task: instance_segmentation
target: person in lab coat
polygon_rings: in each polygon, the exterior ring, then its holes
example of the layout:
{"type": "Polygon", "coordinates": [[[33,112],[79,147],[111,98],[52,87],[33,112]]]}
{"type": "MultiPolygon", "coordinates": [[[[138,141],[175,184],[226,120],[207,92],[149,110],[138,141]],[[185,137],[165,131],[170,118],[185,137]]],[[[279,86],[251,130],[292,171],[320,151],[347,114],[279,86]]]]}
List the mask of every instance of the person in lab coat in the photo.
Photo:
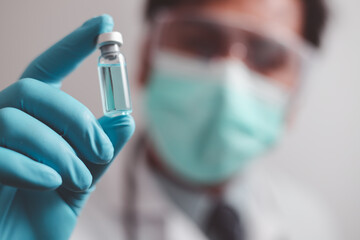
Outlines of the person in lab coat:
{"type": "Polygon", "coordinates": [[[80,212],[95,185],[134,131],[134,123],[131,116],[103,117],[97,121],[87,108],[59,90],[60,82],[83,59],[95,48],[94,40],[97,35],[112,30],[112,18],[107,15],[93,18],[41,55],[25,70],[20,80],[0,93],[0,132],[2,136],[0,152],[0,239],[68,239],[86,239],[171,240],[180,239],[227,240],[336,239],[325,211],[307,193],[259,164],[250,164],[275,146],[286,128],[296,94],[301,84],[300,76],[305,61],[312,48],[320,46],[321,33],[327,17],[322,0],[188,0],[148,0],[146,9],[149,31],[144,47],[140,69],[140,82],[144,90],[145,130],[134,139],[134,152],[118,175],[124,188],[118,198],[114,189],[107,193],[99,188],[80,218],[78,226],[74,229],[80,212]]]}
{"type": "Polygon", "coordinates": [[[149,24],[148,35],[143,48],[140,83],[144,90],[144,117],[146,126],[143,132],[139,132],[126,166],[111,173],[120,177],[123,188],[119,194],[111,188],[111,195],[101,190],[90,202],[73,235],[74,239],[116,238],[134,240],[148,239],[251,240],[264,240],[337,239],[336,231],[326,210],[311,194],[261,162],[252,163],[277,143],[286,127],[294,99],[301,83],[300,75],[308,53],[314,48],[320,46],[320,39],[326,16],[325,7],[322,1],[254,1],[250,0],[206,1],[162,1],[148,0],[146,14],[149,24]],[[104,196],[119,196],[108,205],[102,203],[104,196]],[[100,228],[98,221],[99,215],[104,222],[100,228]]]}

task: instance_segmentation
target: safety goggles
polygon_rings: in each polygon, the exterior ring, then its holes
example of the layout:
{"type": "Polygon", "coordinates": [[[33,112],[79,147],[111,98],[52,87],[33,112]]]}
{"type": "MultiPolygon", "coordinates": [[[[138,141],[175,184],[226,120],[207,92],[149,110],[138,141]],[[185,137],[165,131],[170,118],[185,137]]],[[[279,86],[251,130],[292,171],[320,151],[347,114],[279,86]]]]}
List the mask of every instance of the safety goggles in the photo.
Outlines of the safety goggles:
{"type": "MultiPolygon", "coordinates": [[[[228,58],[238,58],[250,68],[254,71],[272,78],[280,78],[290,72],[298,72],[312,50],[302,39],[289,31],[276,26],[272,26],[262,22],[261,23],[249,16],[244,16],[236,15],[235,17],[223,16],[218,16],[201,12],[180,13],[162,12],[155,20],[155,31],[154,35],[155,43],[155,49],[163,49],[163,48],[206,61],[209,61],[228,58]]],[[[285,82],[290,80],[286,78],[285,82]]]]}

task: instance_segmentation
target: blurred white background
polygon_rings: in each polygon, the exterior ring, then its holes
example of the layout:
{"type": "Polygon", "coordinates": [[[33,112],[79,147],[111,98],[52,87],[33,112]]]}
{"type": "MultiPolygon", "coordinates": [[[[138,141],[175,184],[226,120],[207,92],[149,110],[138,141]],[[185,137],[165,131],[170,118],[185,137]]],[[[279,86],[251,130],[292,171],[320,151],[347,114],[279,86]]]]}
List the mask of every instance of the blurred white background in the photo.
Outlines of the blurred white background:
{"type": "MultiPolygon", "coordinates": [[[[341,231],[341,239],[354,240],[360,239],[360,150],[360,77],[360,47],[359,14],[360,2],[355,0],[329,0],[332,11],[332,18],[324,39],[325,43],[319,57],[311,66],[311,71],[308,75],[308,83],[296,121],[281,145],[266,162],[273,167],[281,169],[324,199],[327,205],[333,213],[341,231]]],[[[81,0],[69,0],[55,1],[41,0],[25,1],[14,0],[0,2],[0,55],[0,90],[15,82],[22,71],[31,60],[52,44],[91,17],[104,13],[112,15],[115,21],[115,29],[123,33],[125,40],[123,52],[127,59],[135,110],[134,114],[139,129],[142,124],[139,113],[140,108],[136,88],[137,67],[144,26],[142,15],[145,0],[103,0],[99,1],[81,0]]],[[[96,66],[98,51],[89,57],[77,70],[65,80],[63,89],[89,107],[97,117],[102,113],[96,66]]],[[[125,158],[132,143],[130,143],[120,157],[125,158]]],[[[106,184],[100,184],[99,188],[106,187],[106,184]]]]}

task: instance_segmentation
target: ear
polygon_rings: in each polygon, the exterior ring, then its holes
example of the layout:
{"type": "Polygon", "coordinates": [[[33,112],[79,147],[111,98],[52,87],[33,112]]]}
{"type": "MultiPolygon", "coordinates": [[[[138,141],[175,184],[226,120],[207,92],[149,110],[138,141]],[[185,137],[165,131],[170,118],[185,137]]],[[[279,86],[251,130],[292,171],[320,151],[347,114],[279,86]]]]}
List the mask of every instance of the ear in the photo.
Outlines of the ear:
{"type": "Polygon", "coordinates": [[[145,87],[148,81],[148,77],[150,73],[151,67],[151,53],[151,36],[148,34],[141,46],[140,59],[139,63],[140,63],[139,69],[140,69],[138,81],[139,86],[141,87],[145,87]]]}

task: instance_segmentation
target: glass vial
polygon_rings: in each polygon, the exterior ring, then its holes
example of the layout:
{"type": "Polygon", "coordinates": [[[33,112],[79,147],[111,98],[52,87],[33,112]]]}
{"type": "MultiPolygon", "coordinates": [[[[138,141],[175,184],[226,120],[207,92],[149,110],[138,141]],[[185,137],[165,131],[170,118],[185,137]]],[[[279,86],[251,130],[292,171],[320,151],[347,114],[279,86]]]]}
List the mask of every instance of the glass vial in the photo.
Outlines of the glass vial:
{"type": "Polygon", "coordinates": [[[99,35],[98,40],[98,47],[101,51],[101,55],[98,60],[98,69],[100,84],[103,107],[104,114],[108,116],[124,115],[132,113],[132,108],[128,78],[127,74],[125,58],[120,52],[120,48],[123,43],[122,35],[118,32],[110,32],[99,35]]]}

